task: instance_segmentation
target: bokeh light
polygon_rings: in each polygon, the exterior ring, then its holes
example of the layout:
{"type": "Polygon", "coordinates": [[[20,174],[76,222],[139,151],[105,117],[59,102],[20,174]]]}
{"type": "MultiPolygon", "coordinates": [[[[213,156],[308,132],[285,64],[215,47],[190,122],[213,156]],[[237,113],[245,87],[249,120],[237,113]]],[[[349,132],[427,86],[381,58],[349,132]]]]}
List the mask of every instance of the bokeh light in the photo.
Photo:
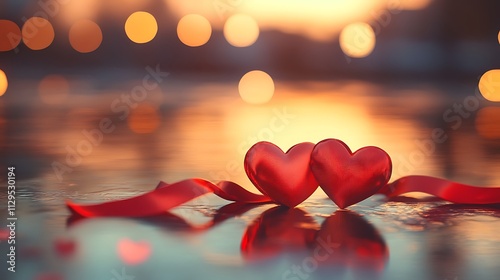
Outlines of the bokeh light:
{"type": "Polygon", "coordinates": [[[239,47],[245,47],[250,46],[255,43],[259,36],[260,32],[259,26],[255,20],[251,17],[247,15],[240,14],[236,14],[228,18],[224,26],[224,35],[226,39],[232,46],[239,47]]]}
{"type": "Polygon", "coordinates": [[[11,21],[7,20],[0,20],[0,51],[8,51],[12,50],[18,46],[21,40],[21,31],[17,24],[11,21]]]}
{"type": "Polygon", "coordinates": [[[359,22],[347,25],[342,31],[340,35],[339,43],[342,50],[347,56],[355,58],[362,58],[367,56],[372,53],[376,43],[376,38],[375,33],[372,27],[366,23],[359,22]]]}
{"type": "Polygon", "coordinates": [[[144,134],[151,133],[158,129],[160,125],[160,117],[156,107],[150,104],[141,104],[135,108],[132,112],[128,119],[128,125],[131,131],[135,132],[133,133],[144,134]]]}
{"type": "Polygon", "coordinates": [[[352,0],[346,1],[334,0],[330,1],[324,0],[253,0],[249,1],[239,0],[210,0],[211,4],[200,5],[200,0],[164,0],[175,15],[179,17],[189,13],[195,13],[204,15],[211,21],[214,28],[220,28],[221,18],[225,19],[235,11],[252,17],[257,21],[260,30],[273,30],[289,34],[294,34],[318,41],[325,42],[330,42],[341,30],[346,25],[353,22],[353,20],[368,22],[379,18],[380,13],[389,13],[388,8],[398,9],[398,5],[403,5],[401,1],[425,1],[423,0],[397,0],[393,1],[383,0],[370,1],[366,0],[352,0]]]}
{"type": "Polygon", "coordinates": [[[95,51],[101,44],[103,38],[101,29],[98,24],[90,20],[81,20],[75,23],[74,23],[69,32],[69,40],[72,47],[77,51],[81,53],[87,53],[95,51]]]}
{"type": "Polygon", "coordinates": [[[54,29],[51,23],[45,19],[40,17],[32,17],[25,22],[22,28],[22,38],[25,45],[29,48],[33,50],[41,50],[47,48],[53,42],[55,35],[54,29]]]}
{"type": "Polygon", "coordinates": [[[70,88],[69,83],[63,76],[57,75],[48,75],[41,80],[38,87],[38,92],[41,99],[45,104],[54,105],[60,104],[64,102],[67,98],[70,88]]]}
{"type": "Polygon", "coordinates": [[[201,46],[207,43],[211,36],[212,32],[212,28],[210,22],[204,17],[200,15],[196,14],[190,14],[183,17],[179,22],[177,26],[177,34],[180,41],[186,45],[192,47],[196,47],[201,46]]]}
{"type": "Polygon", "coordinates": [[[240,79],[239,86],[239,93],[242,99],[246,102],[252,104],[262,104],[266,103],[271,100],[274,94],[275,87],[274,82],[270,75],[265,72],[259,70],[255,70],[247,73],[240,79]]]}
{"type": "Polygon", "coordinates": [[[493,139],[495,140],[500,139],[500,107],[486,107],[481,109],[478,113],[476,117],[476,130],[480,136],[486,139],[493,139]]]}
{"type": "Polygon", "coordinates": [[[4,95],[7,90],[8,86],[8,80],[6,75],[5,72],[0,69],[0,96],[4,95]]]}
{"type": "Polygon", "coordinates": [[[498,37],[498,41],[500,45],[500,32],[499,30],[498,37]]]}
{"type": "Polygon", "coordinates": [[[129,16],[125,24],[125,31],[129,39],[134,42],[140,44],[149,42],[154,39],[158,31],[158,26],[157,22],[155,18],[152,14],[143,11],[139,11],[134,13],[129,16]]]}
{"type": "Polygon", "coordinates": [[[481,76],[479,83],[479,89],[484,98],[490,101],[496,102],[500,102],[500,69],[494,69],[488,71],[481,76]]]}

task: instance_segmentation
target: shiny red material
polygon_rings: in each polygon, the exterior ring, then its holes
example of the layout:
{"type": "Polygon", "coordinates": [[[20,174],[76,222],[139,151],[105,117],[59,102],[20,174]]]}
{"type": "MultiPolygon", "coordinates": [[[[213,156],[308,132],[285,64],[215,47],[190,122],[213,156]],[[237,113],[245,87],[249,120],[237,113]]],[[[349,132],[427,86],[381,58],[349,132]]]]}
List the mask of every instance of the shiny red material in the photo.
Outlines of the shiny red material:
{"type": "Polygon", "coordinates": [[[302,143],[292,146],[285,154],[280,148],[273,144],[268,142],[259,142],[250,148],[245,157],[244,165],[246,173],[249,178],[259,191],[268,196],[278,204],[284,205],[292,208],[304,201],[317,189],[318,185],[309,167],[309,159],[315,145],[312,143],[302,143]]]}
{"type": "Polygon", "coordinates": [[[405,193],[414,192],[420,192],[430,194],[447,201],[459,204],[500,204],[500,187],[480,187],[468,185],[443,179],[427,176],[420,176],[415,175],[403,177],[383,187],[378,193],[383,194],[390,198],[398,196],[405,193]]]}
{"type": "Polygon", "coordinates": [[[387,184],[390,178],[392,170],[392,162],[390,156],[384,151],[377,147],[364,147],[353,153],[345,143],[336,139],[327,139],[318,143],[311,154],[310,167],[320,186],[331,199],[342,209],[359,202],[371,196],[387,184]]]}
{"type": "Polygon", "coordinates": [[[251,181],[264,194],[253,194],[236,183],[225,181],[215,184],[202,179],[189,179],[170,184],[160,182],[155,190],[131,198],[92,205],[82,205],[67,201],[68,208],[75,214],[85,217],[108,216],[140,217],[160,215],[175,207],[208,193],[213,193],[224,199],[241,203],[263,203],[272,202],[290,207],[294,207],[309,197],[319,184],[327,194],[341,209],[356,203],[376,193],[383,194],[391,198],[410,192],[424,192],[454,203],[467,204],[500,204],[500,188],[491,188],[477,187],[426,176],[407,176],[387,185],[392,168],[390,157],[382,150],[376,147],[365,147],[353,153],[344,142],[334,139],[327,139],[315,145],[311,143],[301,143],[294,146],[285,153],[273,144],[266,142],[258,142],[247,153],[245,160],[245,169],[251,181]]]}
{"type": "Polygon", "coordinates": [[[262,203],[271,201],[266,195],[260,195],[249,192],[240,186],[232,182],[224,181],[214,184],[208,181],[201,179],[188,179],[171,184],[160,182],[156,189],[152,191],[135,197],[93,205],[79,205],[67,200],[66,204],[72,213],[85,217],[102,216],[144,217],[158,215],[205,194],[213,192],[220,197],[228,200],[249,203],[262,203]]]}

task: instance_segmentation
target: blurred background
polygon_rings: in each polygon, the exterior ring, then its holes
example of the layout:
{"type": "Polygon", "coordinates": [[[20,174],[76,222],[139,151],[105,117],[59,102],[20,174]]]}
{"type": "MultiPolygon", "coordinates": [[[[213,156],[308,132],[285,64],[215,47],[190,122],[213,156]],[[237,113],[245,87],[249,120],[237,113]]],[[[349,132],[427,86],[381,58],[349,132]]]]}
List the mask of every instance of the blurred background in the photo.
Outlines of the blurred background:
{"type": "MultiPolygon", "coordinates": [[[[285,150],[299,142],[336,138],[343,140],[354,150],[370,145],[380,146],[391,155],[394,167],[391,181],[406,175],[429,175],[486,187],[500,186],[500,2],[493,0],[476,1],[454,0],[145,0],[1,0],[0,9],[0,166],[16,166],[20,203],[19,214],[27,221],[21,228],[31,242],[28,251],[42,244],[38,236],[30,236],[30,232],[46,232],[47,239],[67,235],[64,224],[68,213],[63,204],[66,198],[87,202],[126,197],[152,189],[160,179],[169,182],[196,177],[212,180],[233,180],[256,192],[243,171],[243,159],[247,150],[257,141],[271,141],[285,150]]],[[[415,275],[416,279],[493,279],[500,274],[493,260],[498,258],[499,241],[493,221],[498,223],[498,214],[479,210],[468,220],[461,220],[450,214],[453,227],[441,220],[430,222],[445,226],[436,231],[428,230],[427,220],[421,220],[427,208],[407,206],[384,217],[381,210],[358,209],[380,228],[382,236],[392,236],[389,245],[392,267],[383,278],[394,279],[415,275]],[[408,254],[426,269],[412,274],[412,263],[400,260],[408,254]],[[466,257],[469,253],[478,257],[470,260],[466,257]]],[[[50,267],[57,271],[61,268],[48,251],[41,250],[23,279],[39,272],[40,259],[53,258],[50,267]]],[[[223,279],[213,255],[208,262],[204,258],[185,261],[213,269],[209,277],[223,279]]],[[[91,277],[85,272],[101,263],[77,263],[73,280],[91,277]]],[[[308,204],[318,223],[335,207],[321,201],[322,211],[308,204]]],[[[239,241],[244,222],[225,229],[224,235],[239,241]]],[[[188,217],[215,212],[215,209],[188,209],[188,217]]],[[[103,273],[91,279],[111,279],[108,266],[95,270],[103,273]]],[[[127,223],[115,227],[117,238],[134,226],[127,223]]],[[[92,241],[90,248],[105,250],[109,240],[92,241]]],[[[163,255],[166,260],[176,263],[175,255],[163,255]]],[[[319,189],[313,199],[324,199],[324,194],[319,189]]],[[[261,270],[263,277],[268,277],[269,267],[261,270]]],[[[252,268],[246,267],[244,275],[251,276],[252,268]]],[[[80,231],[73,236],[88,238],[80,231]]],[[[255,216],[244,217],[245,222],[252,221],[255,216]]],[[[201,235],[201,240],[210,239],[210,235],[201,235]]],[[[451,209],[458,213],[474,211],[451,209]]],[[[137,270],[135,276],[147,274],[137,270]]]]}
{"type": "Polygon", "coordinates": [[[390,1],[265,1],[261,0],[153,1],[108,1],[46,0],[41,1],[3,1],[0,5],[1,96],[2,152],[5,163],[23,166],[22,178],[42,178],[71,182],[78,175],[99,174],[116,182],[107,172],[144,172],[140,178],[174,180],[195,176],[219,179],[228,178],[247,180],[240,165],[245,152],[253,143],[263,140],[273,141],[285,149],[300,141],[316,142],[324,138],[341,138],[355,149],[365,145],[380,145],[394,157],[396,176],[420,173],[462,179],[483,184],[500,184],[492,168],[498,168],[499,111],[494,102],[500,100],[498,93],[499,31],[498,2],[484,1],[471,5],[464,1],[398,0],[390,1]],[[82,131],[98,129],[103,118],[109,119],[114,130],[89,146],[85,142],[78,152],[78,144],[89,140],[82,131]],[[136,88],[151,71],[158,72],[145,88],[136,88]],[[438,144],[431,136],[436,133],[447,140],[438,144]],[[73,163],[68,165],[66,156],[77,153],[73,163]],[[276,116],[281,123],[270,123],[276,116]]]}

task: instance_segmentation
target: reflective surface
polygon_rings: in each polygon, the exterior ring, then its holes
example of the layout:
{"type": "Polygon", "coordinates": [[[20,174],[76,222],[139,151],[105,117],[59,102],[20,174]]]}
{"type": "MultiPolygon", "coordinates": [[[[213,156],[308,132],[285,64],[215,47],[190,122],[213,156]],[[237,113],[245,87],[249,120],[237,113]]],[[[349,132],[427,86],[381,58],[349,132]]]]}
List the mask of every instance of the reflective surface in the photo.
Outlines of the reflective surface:
{"type": "MultiPolygon", "coordinates": [[[[164,279],[498,279],[500,271],[497,265],[500,257],[500,208],[451,205],[419,195],[386,203],[382,197],[373,197],[342,212],[319,190],[296,209],[288,210],[271,205],[245,206],[230,204],[212,196],[203,197],[164,216],[145,219],[96,219],[80,220],[70,216],[64,205],[65,198],[88,203],[124,198],[152,189],[159,180],[172,181],[195,177],[233,180],[256,192],[243,171],[243,158],[247,149],[260,140],[272,141],[285,150],[299,142],[317,142],[326,138],[341,138],[354,150],[367,145],[380,146],[391,155],[394,165],[393,180],[405,175],[425,174],[483,186],[500,186],[500,141],[497,137],[498,125],[488,123],[489,118],[481,113],[480,121],[476,120],[476,112],[498,112],[493,105],[476,96],[474,84],[440,84],[436,85],[376,83],[353,81],[275,81],[275,93],[269,104],[256,106],[247,104],[239,97],[237,80],[195,80],[180,77],[168,78],[139,102],[122,98],[133,94],[133,89],[142,83],[140,78],[113,84],[68,78],[69,91],[64,102],[44,103],[37,81],[10,81],[9,94],[0,99],[0,120],[3,166],[15,165],[17,177],[17,239],[18,273],[10,274],[2,266],[1,279],[164,279]]],[[[6,222],[6,191],[2,183],[0,218],[6,222]]],[[[0,233],[0,252],[7,252],[7,232],[4,225],[0,233]]]]}

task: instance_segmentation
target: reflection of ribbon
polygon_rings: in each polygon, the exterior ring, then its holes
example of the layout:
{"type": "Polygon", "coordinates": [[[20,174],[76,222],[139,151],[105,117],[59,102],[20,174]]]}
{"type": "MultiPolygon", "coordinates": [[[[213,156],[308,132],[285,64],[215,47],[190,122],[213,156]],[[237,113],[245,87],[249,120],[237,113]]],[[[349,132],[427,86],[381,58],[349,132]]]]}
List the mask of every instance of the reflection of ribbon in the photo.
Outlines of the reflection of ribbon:
{"type": "MultiPolygon", "coordinates": [[[[266,261],[280,256],[287,255],[294,257],[293,262],[298,269],[283,272],[289,275],[282,279],[295,279],[291,277],[301,269],[308,273],[326,274],[331,276],[331,272],[341,273],[350,268],[355,273],[368,273],[376,275],[383,271],[389,255],[389,250],[383,238],[376,228],[360,215],[347,210],[337,210],[320,224],[313,216],[301,209],[276,206],[263,212],[248,225],[241,239],[240,252],[245,261],[251,263],[266,261]],[[314,269],[310,270],[311,264],[314,269]]],[[[209,230],[226,220],[241,215],[260,204],[252,204],[232,203],[217,210],[210,221],[202,225],[193,225],[188,221],[174,214],[166,213],[152,217],[141,218],[141,222],[151,223],[156,227],[187,233],[197,233],[209,230]]],[[[95,221],[73,215],[68,221],[68,226],[78,230],[78,224],[95,221]]],[[[62,251],[56,246],[57,252],[62,251]]],[[[362,279],[367,277],[356,277],[362,279]]]]}
{"type": "MultiPolygon", "coordinates": [[[[313,216],[301,209],[276,206],[263,212],[247,226],[241,239],[240,252],[245,262],[254,264],[279,259],[284,256],[290,260],[290,269],[283,272],[282,279],[306,279],[300,277],[301,273],[314,274],[324,279],[343,273],[349,268],[354,274],[356,279],[375,279],[383,272],[389,256],[389,250],[382,236],[374,226],[368,222],[360,215],[350,211],[339,210],[324,219],[321,224],[313,216]]],[[[240,215],[260,205],[255,204],[231,203],[216,210],[211,221],[201,225],[192,225],[189,221],[170,213],[140,219],[141,223],[149,223],[160,229],[164,228],[169,231],[185,233],[198,233],[212,229],[224,221],[240,215]]],[[[133,242],[128,239],[122,239],[117,245],[120,257],[126,264],[128,258],[144,246],[152,246],[147,242],[133,242]],[[120,251],[120,247],[124,243],[129,245],[126,251],[120,251]]],[[[82,230],[82,225],[92,223],[98,220],[91,220],[76,216],[71,216],[66,223],[75,231],[82,230]]],[[[54,244],[56,252],[63,258],[71,257],[75,252],[75,248],[79,247],[79,240],[69,240],[64,242],[72,245],[72,252],[63,251],[58,241],[54,244]]],[[[93,237],[87,234],[88,227],[82,237],[92,239],[93,237]]],[[[99,232],[94,228],[92,232],[99,232]]]]}
{"type": "Polygon", "coordinates": [[[68,201],[67,206],[74,213],[84,217],[109,216],[141,217],[161,214],[200,196],[209,193],[213,193],[224,199],[242,203],[254,203],[281,202],[290,206],[294,206],[298,203],[292,202],[299,195],[305,195],[302,188],[295,186],[305,183],[309,193],[313,192],[316,186],[312,172],[324,180],[317,180],[329,182],[332,177],[342,181],[342,186],[336,185],[339,181],[331,182],[325,191],[342,187],[342,192],[329,194],[334,200],[347,193],[352,194],[356,191],[363,192],[368,191],[368,195],[358,198],[358,193],[354,193],[355,201],[347,203],[341,202],[340,206],[345,207],[363,199],[376,192],[383,194],[391,198],[410,192],[423,192],[451,202],[463,204],[491,204],[500,203],[500,188],[487,188],[477,187],[426,176],[409,176],[401,178],[390,184],[385,184],[390,176],[390,158],[381,166],[369,165],[377,160],[372,155],[377,154],[385,160],[385,152],[380,153],[380,149],[372,147],[365,147],[352,154],[345,143],[335,139],[329,139],[318,143],[314,148],[313,158],[328,162],[329,156],[335,164],[325,165],[321,162],[316,169],[309,173],[309,156],[315,144],[309,143],[297,144],[289,150],[295,152],[285,153],[271,143],[263,142],[258,143],[250,149],[245,160],[245,168],[253,183],[265,194],[253,194],[237,184],[229,181],[223,181],[215,184],[202,179],[189,179],[171,184],[160,182],[156,189],[141,195],[123,200],[114,201],[93,205],[81,205],[68,201]],[[362,178],[369,176],[367,181],[361,185],[354,183],[358,189],[349,189],[355,180],[345,175],[344,171],[349,172],[362,178]],[[281,189],[279,184],[290,184],[286,179],[295,180],[293,184],[286,189],[281,189]],[[256,158],[265,164],[259,165],[251,161],[256,158]],[[370,193],[375,183],[381,186],[370,193]],[[333,149],[317,149],[322,145],[327,148],[335,147],[333,149]],[[389,176],[379,176],[379,171],[389,176]],[[259,186],[259,178],[265,183],[259,186]],[[340,160],[345,158],[345,163],[340,160]]]}

